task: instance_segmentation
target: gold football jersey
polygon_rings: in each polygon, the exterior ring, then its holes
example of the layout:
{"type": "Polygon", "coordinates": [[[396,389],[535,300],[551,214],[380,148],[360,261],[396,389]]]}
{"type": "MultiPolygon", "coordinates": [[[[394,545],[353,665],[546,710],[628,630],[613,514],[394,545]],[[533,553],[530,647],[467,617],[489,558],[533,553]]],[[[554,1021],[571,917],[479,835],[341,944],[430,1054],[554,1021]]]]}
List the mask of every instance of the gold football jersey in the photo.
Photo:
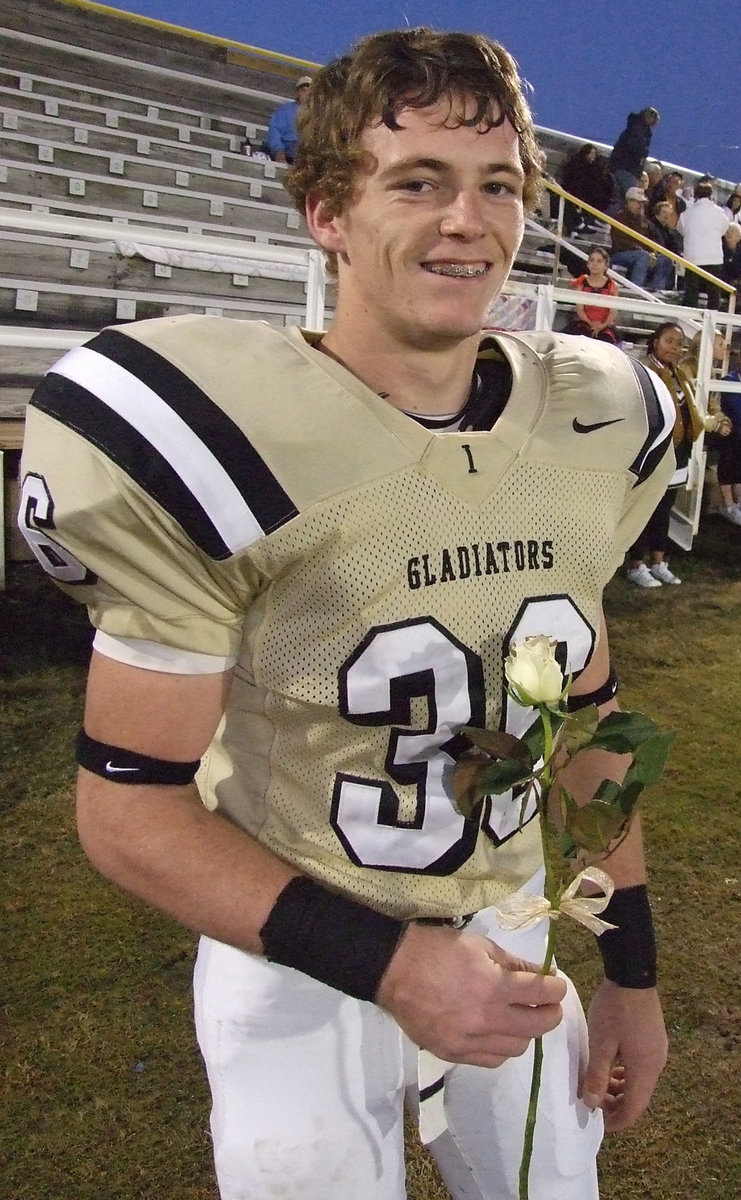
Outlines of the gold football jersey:
{"type": "Polygon", "coordinates": [[[236,665],[228,707],[197,778],[205,805],[217,808],[283,858],[325,883],[395,916],[462,914],[494,902],[530,879],[542,860],[535,810],[510,793],[486,800],[479,824],[463,818],[452,799],[451,773],[464,743],[460,726],[489,724],[524,733],[533,715],[506,697],[502,666],[510,643],[540,632],[558,640],[563,666],[578,676],[595,648],[603,589],[658,501],[671,474],[673,407],[659,380],[611,346],[547,333],[484,339],[480,363],[503,363],[511,378],[509,397],[493,426],[437,434],[398,410],[313,346],[311,335],[218,318],[184,317],[111,328],[61,359],[39,387],[28,414],[20,524],[41,562],[65,589],[89,605],[92,623],[105,635],[236,665]]]}

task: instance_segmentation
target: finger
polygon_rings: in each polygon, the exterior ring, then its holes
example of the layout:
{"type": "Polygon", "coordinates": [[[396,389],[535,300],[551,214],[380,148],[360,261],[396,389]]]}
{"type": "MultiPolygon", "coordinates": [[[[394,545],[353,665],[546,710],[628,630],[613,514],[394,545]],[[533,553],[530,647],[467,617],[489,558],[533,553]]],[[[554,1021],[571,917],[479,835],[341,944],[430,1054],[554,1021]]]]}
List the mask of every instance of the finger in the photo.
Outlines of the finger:
{"type": "Polygon", "coordinates": [[[639,1082],[631,1084],[628,1076],[623,1085],[623,1090],[610,1107],[605,1109],[605,1129],[609,1132],[614,1132],[626,1129],[633,1125],[648,1107],[653,1090],[653,1086],[647,1086],[639,1082]]]}
{"type": "Polygon", "coordinates": [[[564,977],[545,975],[528,971],[507,971],[499,977],[498,995],[509,1004],[533,1006],[560,1004],[566,994],[567,986],[564,977]]]}
{"type": "Polygon", "coordinates": [[[506,1022],[506,1032],[505,1036],[530,1040],[548,1033],[559,1025],[563,1016],[561,1005],[557,1004],[524,1005],[514,1004],[508,1005],[503,1016],[501,1005],[491,1006],[491,1022],[488,1029],[476,1030],[485,1036],[491,1035],[491,1031],[506,1022]]]}
{"type": "Polygon", "coordinates": [[[498,1067],[509,1059],[519,1057],[526,1052],[533,1039],[511,1037],[500,1034],[490,1034],[485,1037],[473,1037],[461,1038],[453,1042],[444,1042],[440,1044],[427,1043],[425,1047],[438,1057],[446,1061],[488,1067],[498,1067]]]}
{"type": "MultiPolygon", "coordinates": [[[[525,959],[514,956],[491,940],[486,938],[491,948],[489,952],[491,958],[504,968],[511,971],[543,975],[542,964],[537,964],[525,959]]],[[[556,969],[555,965],[548,970],[547,975],[555,975],[556,969]]]]}
{"type": "Polygon", "coordinates": [[[581,1087],[581,1099],[588,1108],[595,1109],[602,1106],[615,1070],[613,1060],[603,1056],[598,1056],[592,1051],[583,1079],[581,1087]]]}

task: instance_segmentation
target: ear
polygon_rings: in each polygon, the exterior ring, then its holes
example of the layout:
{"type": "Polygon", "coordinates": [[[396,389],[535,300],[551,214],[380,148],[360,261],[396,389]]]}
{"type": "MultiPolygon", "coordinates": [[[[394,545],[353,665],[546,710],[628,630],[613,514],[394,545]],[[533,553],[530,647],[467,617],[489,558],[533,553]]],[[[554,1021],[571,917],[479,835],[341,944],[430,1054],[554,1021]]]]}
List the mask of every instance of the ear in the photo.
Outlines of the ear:
{"type": "Polygon", "coordinates": [[[330,215],[328,202],[324,199],[311,194],[306,198],[306,219],[309,232],[316,243],[326,252],[337,255],[343,254],[345,248],[344,225],[342,214],[330,215]]]}

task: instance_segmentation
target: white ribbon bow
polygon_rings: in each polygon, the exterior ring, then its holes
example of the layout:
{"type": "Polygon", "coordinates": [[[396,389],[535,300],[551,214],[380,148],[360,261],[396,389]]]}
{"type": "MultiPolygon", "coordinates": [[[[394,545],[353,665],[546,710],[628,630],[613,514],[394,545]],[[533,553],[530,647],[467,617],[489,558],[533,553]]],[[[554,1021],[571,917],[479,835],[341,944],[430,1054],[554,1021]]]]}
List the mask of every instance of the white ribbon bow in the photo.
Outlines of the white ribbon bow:
{"type": "Polygon", "coordinates": [[[579,873],[564,892],[555,908],[547,898],[520,891],[514,893],[495,906],[502,929],[509,931],[530,928],[546,917],[554,921],[563,913],[585,926],[598,936],[607,930],[618,927],[599,918],[596,914],[601,913],[609,902],[614,891],[614,883],[606,873],[597,867],[588,867],[579,873]],[[601,888],[605,895],[592,897],[576,895],[583,880],[591,881],[601,888]]]}

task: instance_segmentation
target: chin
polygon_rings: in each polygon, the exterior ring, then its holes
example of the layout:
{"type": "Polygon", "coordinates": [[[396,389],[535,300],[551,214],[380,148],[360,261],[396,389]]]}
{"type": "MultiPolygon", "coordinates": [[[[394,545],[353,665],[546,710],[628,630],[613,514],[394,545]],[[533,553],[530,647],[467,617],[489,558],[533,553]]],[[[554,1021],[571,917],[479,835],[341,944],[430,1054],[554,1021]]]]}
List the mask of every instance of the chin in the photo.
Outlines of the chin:
{"type": "Polygon", "coordinates": [[[467,314],[460,311],[453,313],[441,314],[438,319],[431,319],[425,323],[421,323],[417,330],[423,340],[445,344],[454,344],[480,335],[488,306],[485,309],[467,314]]]}

